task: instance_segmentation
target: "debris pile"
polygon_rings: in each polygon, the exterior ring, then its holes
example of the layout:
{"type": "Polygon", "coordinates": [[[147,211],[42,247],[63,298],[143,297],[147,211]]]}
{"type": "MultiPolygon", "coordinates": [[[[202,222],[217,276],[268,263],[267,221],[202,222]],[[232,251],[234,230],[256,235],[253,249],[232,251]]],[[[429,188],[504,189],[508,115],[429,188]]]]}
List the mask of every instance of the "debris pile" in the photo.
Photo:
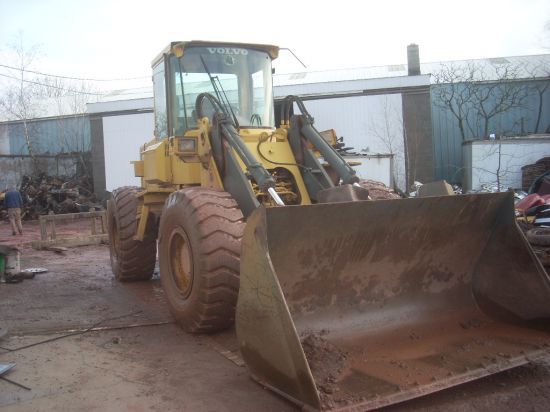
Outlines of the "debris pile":
{"type": "MultiPolygon", "coordinates": [[[[88,211],[92,207],[97,210],[103,208],[98,203],[93,191],[93,184],[91,178],[87,176],[72,178],[60,176],[49,176],[42,173],[31,176],[24,176],[18,189],[23,199],[22,217],[29,220],[36,219],[41,215],[53,213],[58,214],[84,212],[88,211]]],[[[3,209],[0,214],[3,219],[7,219],[7,212],[3,209]]]]}
{"type": "Polygon", "coordinates": [[[522,168],[523,178],[522,182],[525,187],[529,187],[529,193],[521,191],[516,192],[516,196],[515,211],[518,224],[524,233],[532,248],[542,264],[548,268],[550,267],[550,171],[548,171],[550,158],[546,157],[538,161],[534,164],[522,168]]]}
{"type": "Polygon", "coordinates": [[[320,333],[309,333],[301,338],[301,343],[313,377],[319,392],[319,396],[322,404],[322,409],[332,409],[338,404],[340,406],[347,405],[355,400],[353,396],[341,392],[338,383],[339,383],[346,368],[348,354],[321,336],[324,331],[320,333]]]}
{"type": "Polygon", "coordinates": [[[550,170],[550,157],[545,157],[540,159],[533,164],[526,165],[521,167],[522,177],[522,188],[525,190],[529,190],[532,184],[541,176],[550,170]]]}
{"type": "Polygon", "coordinates": [[[337,138],[336,143],[333,145],[336,150],[340,155],[345,156],[356,156],[361,155],[361,154],[357,152],[355,148],[353,147],[346,146],[346,144],[343,140],[343,137],[339,137],[341,138],[337,138]]]}
{"type": "Polygon", "coordinates": [[[398,199],[402,197],[398,194],[395,191],[385,185],[384,183],[372,180],[362,180],[358,183],[364,188],[368,189],[369,193],[369,197],[373,200],[398,199]]]}
{"type": "MultiPolygon", "coordinates": [[[[421,196],[422,187],[426,185],[423,183],[418,181],[414,181],[410,188],[408,195],[410,197],[417,197],[421,196]]],[[[457,184],[453,184],[448,186],[452,189],[452,193],[442,193],[438,195],[456,194],[455,195],[463,194],[463,190],[461,186],[457,184]]],[[[447,185],[449,184],[444,180],[442,181],[432,182],[425,184],[428,185],[435,183],[443,182],[447,185]]]]}
{"type": "Polygon", "coordinates": [[[516,202],[515,206],[516,210],[516,215],[518,218],[536,226],[550,226],[550,172],[545,172],[534,180],[530,185],[529,193],[521,192],[516,192],[516,202]]]}

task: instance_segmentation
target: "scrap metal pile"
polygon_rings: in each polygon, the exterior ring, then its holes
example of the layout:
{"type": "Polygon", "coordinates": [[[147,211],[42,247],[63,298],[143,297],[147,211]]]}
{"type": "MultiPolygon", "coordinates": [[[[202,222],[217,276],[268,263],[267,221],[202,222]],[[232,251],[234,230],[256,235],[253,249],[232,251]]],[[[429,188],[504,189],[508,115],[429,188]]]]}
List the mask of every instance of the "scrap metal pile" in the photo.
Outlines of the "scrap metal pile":
{"type": "Polygon", "coordinates": [[[523,168],[523,185],[529,188],[528,192],[515,193],[517,200],[515,206],[518,223],[539,259],[544,266],[550,267],[550,164],[548,161],[550,158],[547,157],[540,160],[533,165],[529,165],[523,168]],[[542,174],[538,176],[534,177],[532,170],[542,174]]]}
{"type": "MultiPolygon", "coordinates": [[[[43,173],[38,175],[28,176],[24,176],[18,189],[22,196],[24,204],[22,210],[22,217],[29,220],[36,219],[41,215],[52,213],[57,214],[83,212],[87,211],[92,207],[97,209],[101,208],[93,192],[93,184],[91,178],[87,176],[69,178],[61,176],[49,176],[43,173]]],[[[5,209],[0,210],[2,219],[7,219],[7,213],[5,209]]]]}

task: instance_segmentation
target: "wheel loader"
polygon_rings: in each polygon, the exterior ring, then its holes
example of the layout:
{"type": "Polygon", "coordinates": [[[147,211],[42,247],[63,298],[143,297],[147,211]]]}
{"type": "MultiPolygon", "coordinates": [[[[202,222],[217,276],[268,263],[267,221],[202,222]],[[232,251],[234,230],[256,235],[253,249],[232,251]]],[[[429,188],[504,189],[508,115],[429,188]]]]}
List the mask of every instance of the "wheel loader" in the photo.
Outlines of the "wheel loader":
{"type": "Polygon", "coordinates": [[[235,325],[241,353],[252,378],[307,410],[365,410],[404,401],[521,365],[546,353],[550,338],[550,279],[515,223],[512,193],[449,196],[372,201],[353,170],[314,127],[314,120],[298,97],[287,96],[274,111],[271,63],[280,49],[270,45],[193,41],[171,43],[153,62],[155,137],[141,147],[139,160],[133,162],[135,175],[141,178],[141,188],[125,187],[114,190],[108,204],[111,266],[119,281],[150,280],[158,253],[160,277],[172,315],[190,333],[213,333],[235,325]]]}

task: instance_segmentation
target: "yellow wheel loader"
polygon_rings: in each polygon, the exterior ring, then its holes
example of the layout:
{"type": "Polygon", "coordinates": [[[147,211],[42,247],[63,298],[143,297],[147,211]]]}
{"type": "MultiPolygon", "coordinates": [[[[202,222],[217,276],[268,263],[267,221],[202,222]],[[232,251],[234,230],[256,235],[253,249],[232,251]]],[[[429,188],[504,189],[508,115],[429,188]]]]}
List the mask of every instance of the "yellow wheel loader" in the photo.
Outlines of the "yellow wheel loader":
{"type": "Polygon", "coordinates": [[[289,96],[281,102],[276,126],[271,63],[279,54],[276,46],[192,41],[171,43],[153,62],[155,138],[141,147],[140,160],[134,162],[135,175],[141,177],[142,188],[125,187],[115,190],[108,204],[111,261],[114,274],[119,281],[150,279],[158,250],[161,280],[171,312],[185,330],[194,333],[212,333],[235,324],[242,356],[253,379],[308,410],[371,409],[427,394],[523,364],[545,352],[550,340],[550,279],[515,224],[512,194],[505,193],[370,201],[352,168],[316,130],[312,118],[298,97],[289,96]]]}

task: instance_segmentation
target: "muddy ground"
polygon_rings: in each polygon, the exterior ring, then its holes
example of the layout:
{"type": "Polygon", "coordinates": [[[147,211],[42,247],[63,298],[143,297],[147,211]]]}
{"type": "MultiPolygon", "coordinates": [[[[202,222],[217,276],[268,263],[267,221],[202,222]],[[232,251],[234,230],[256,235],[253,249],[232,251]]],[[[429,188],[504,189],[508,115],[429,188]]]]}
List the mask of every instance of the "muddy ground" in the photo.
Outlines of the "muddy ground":
{"type": "MultiPolygon", "coordinates": [[[[104,245],[73,248],[61,254],[30,249],[30,241],[39,239],[37,223],[25,223],[25,235],[12,237],[9,226],[3,221],[0,225],[0,244],[19,244],[22,250],[22,268],[45,267],[50,271],[18,284],[0,284],[0,326],[9,329],[9,334],[0,341],[0,362],[15,362],[17,366],[4,376],[28,389],[0,379],[0,407],[4,411],[48,411],[81,410],[121,411],[295,411],[294,406],[251,380],[241,362],[233,332],[204,337],[187,335],[171,321],[158,278],[143,283],[119,284],[114,280],[109,267],[108,250],[104,245]],[[19,350],[12,350],[53,338],[60,339],[19,350]]],[[[531,364],[484,379],[386,409],[394,411],[482,411],[547,411],[550,404],[550,357],[531,364]]],[[[69,227],[67,233],[78,233],[80,228],[69,227]]]]}

